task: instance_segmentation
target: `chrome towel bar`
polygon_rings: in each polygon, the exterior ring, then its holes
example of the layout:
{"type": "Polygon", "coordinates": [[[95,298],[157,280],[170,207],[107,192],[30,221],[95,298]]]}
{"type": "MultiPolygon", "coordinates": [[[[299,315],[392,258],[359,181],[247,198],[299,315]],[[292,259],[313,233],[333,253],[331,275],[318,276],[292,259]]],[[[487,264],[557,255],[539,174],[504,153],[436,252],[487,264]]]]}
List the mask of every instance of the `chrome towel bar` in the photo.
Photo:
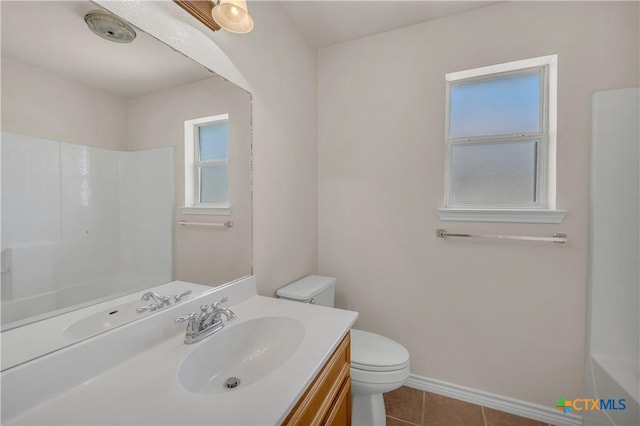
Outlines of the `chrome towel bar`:
{"type": "Polygon", "coordinates": [[[233,221],[226,221],[223,223],[210,223],[194,222],[190,222],[183,220],[178,220],[177,224],[185,226],[199,226],[218,227],[222,227],[229,228],[233,227],[233,221]]]}
{"type": "Polygon", "coordinates": [[[563,233],[554,233],[552,237],[523,236],[505,235],[470,234],[468,233],[451,233],[443,229],[436,229],[436,237],[440,238],[451,237],[481,238],[496,239],[509,240],[532,241],[550,242],[559,243],[566,243],[568,240],[567,235],[563,233]]]}

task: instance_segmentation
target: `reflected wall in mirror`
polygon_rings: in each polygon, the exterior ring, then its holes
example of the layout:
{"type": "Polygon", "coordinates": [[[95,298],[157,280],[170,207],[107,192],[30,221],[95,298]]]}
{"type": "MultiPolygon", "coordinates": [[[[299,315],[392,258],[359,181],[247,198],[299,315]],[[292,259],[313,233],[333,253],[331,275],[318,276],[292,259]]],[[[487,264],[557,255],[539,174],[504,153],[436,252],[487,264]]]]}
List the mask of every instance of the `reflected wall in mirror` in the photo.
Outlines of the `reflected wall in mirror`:
{"type": "Polygon", "coordinates": [[[2,331],[177,279],[216,286],[251,273],[251,95],[136,28],[137,37],[131,44],[116,43],[97,37],[85,26],[84,15],[100,7],[90,2],[43,1],[39,2],[2,1],[2,47],[2,331]],[[194,158],[185,158],[185,146],[195,142],[185,139],[185,122],[228,113],[228,154],[225,161],[227,196],[224,209],[184,208],[186,199],[193,200],[192,188],[199,185],[199,169],[195,169],[194,182],[185,181],[185,166],[194,167],[194,158]],[[176,220],[201,223],[233,221],[233,228],[176,226],[176,220]]]}

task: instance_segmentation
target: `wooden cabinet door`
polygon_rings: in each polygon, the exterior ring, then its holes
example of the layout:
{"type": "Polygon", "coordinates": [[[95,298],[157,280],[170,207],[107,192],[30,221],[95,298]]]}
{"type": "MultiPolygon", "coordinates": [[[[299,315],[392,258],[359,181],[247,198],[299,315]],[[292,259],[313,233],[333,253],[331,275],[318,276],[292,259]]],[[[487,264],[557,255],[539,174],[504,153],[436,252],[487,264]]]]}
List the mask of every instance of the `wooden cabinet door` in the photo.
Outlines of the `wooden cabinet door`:
{"type": "Polygon", "coordinates": [[[309,387],[282,424],[286,426],[318,426],[328,424],[342,425],[348,426],[351,422],[351,403],[350,354],[350,333],[347,334],[309,387]]]}
{"type": "Polygon", "coordinates": [[[348,379],[343,385],[343,387],[339,395],[327,417],[327,418],[324,424],[328,426],[351,426],[351,383],[348,379]]]}

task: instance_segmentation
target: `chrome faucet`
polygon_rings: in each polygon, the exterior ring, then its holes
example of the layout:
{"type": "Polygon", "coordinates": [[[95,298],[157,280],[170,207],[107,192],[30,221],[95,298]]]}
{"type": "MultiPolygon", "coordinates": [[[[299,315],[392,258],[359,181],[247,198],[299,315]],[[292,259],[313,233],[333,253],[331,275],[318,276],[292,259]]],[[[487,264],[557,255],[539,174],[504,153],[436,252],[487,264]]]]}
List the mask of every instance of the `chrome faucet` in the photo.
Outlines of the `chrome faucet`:
{"type": "Polygon", "coordinates": [[[224,315],[227,322],[237,318],[236,314],[226,308],[221,308],[221,304],[227,302],[228,298],[226,297],[211,305],[202,305],[200,308],[200,314],[193,312],[188,315],[176,318],[175,322],[178,323],[188,321],[184,342],[188,344],[195,343],[212,334],[222,329],[224,326],[222,315],[224,315]]]}
{"type": "Polygon", "coordinates": [[[192,292],[191,290],[187,290],[181,294],[172,296],[161,296],[154,292],[150,291],[147,292],[142,295],[141,299],[145,301],[150,301],[151,299],[152,303],[146,306],[138,307],[136,310],[137,313],[143,313],[149,311],[155,311],[171,305],[171,299],[173,298],[175,303],[181,302],[181,299],[191,294],[192,292]]]}
{"type": "Polygon", "coordinates": [[[157,305],[157,308],[162,308],[162,307],[170,305],[170,297],[166,296],[161,296],[154,292],[149,291],[149,292],[144,293],[141,299],[146,301],[151,300],[157,305]]]}

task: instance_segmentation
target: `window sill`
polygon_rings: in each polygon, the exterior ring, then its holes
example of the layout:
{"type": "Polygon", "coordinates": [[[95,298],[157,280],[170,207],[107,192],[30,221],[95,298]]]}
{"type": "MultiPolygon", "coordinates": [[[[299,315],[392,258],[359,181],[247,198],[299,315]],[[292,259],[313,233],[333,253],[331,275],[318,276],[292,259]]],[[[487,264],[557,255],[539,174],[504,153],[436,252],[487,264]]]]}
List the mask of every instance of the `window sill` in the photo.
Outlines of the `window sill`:
{"type": "Polygon", "coordinates": [[[228,207],[219,207],[189,206],[179,207],[179,208],[183,215],[204,215],[227,216],[231,216],[231,208],[227,206],[228,207]]]}
{"type": "Polygon", "coordinates": [[[555,210],[513,209],[469,209],[447,208],[440,208],[438,211],[441,221],[489,222],[535,223],[561,223],[567,214],[567,210],[555,210]]]}

